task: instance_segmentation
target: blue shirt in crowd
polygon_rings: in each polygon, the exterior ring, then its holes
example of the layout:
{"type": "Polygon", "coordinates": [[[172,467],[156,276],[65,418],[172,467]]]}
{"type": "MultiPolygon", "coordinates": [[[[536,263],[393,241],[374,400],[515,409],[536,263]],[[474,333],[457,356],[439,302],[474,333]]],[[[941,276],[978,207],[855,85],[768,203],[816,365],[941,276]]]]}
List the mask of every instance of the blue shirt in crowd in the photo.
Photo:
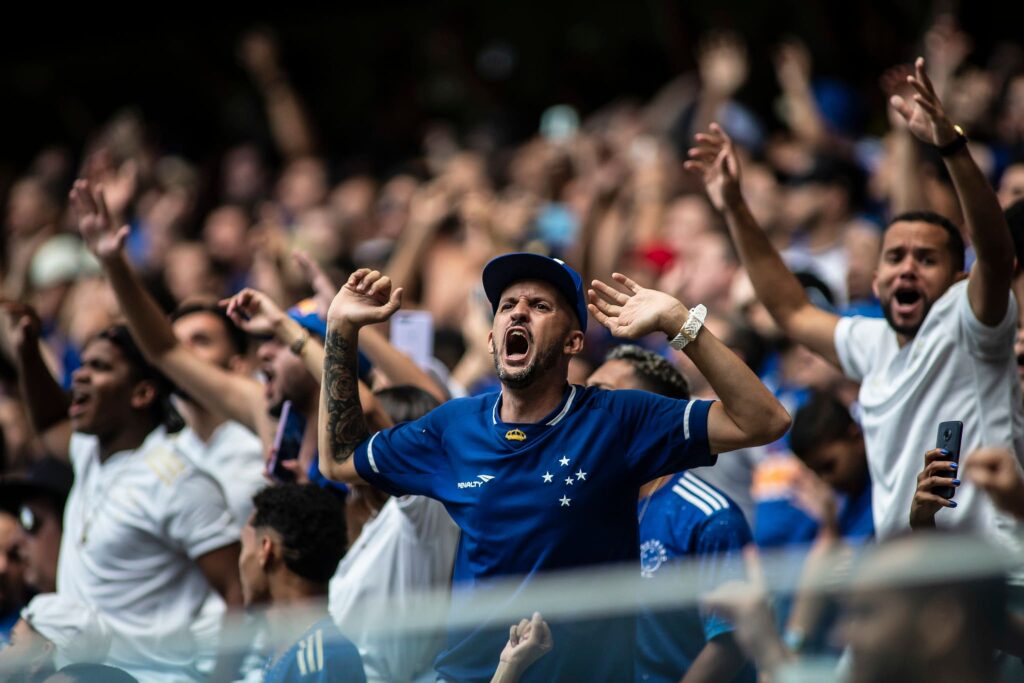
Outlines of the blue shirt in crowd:
{"type": "MultiPolygon", "coordinates": [[[[422,494],[442,501],[462,532],[454,567],[452,609],[455,614],[472,602],[489,579],[521,575],[526,583],[537,572],[612,563],[636,563],[640,556],[636,504],[639,486],[659,476],[714,462],[707,442],[707,416],[712,402],[671,400],[647,392],[567,386],[561,403],[550,415],[533,424],[508,424],[500,419],[501,393],[449,401],[420,419],[375,434],[357,449],[353,460],[361,478],[393,495],[422,494]]],[[[556,648],[526,671],[523,681],[585,680],[590,681],[632,681],[634,662],[635,618],[561,624],[549,619],[556,648]]],[[[469,631],[450,629],[447,646],[434,663],[441,676],[450,681],[490,681],[507,637],[509,623],[486,622],[469,631]]],[[[522,605],[523,614],[544,610],[544,605],[522,605]]]]}
{"type": "MultiPolygon", "coordinates": [[[[741,510],[721,491],[688,472],[684,472],[639,502],[642,577],[664,581],[665,591],[673,591],[674,582],[683,580],[671,574],[673,565],[688,562],[697,562],[701,594],[730,580],[744,578],[742,548],[753,541],[750,528],[741,510]]],[[[682,679],[704,646],[715,638],[733,631],[733,627],[718,615],[694,608],[655,611],[644,608],[638,620],[636,681],[647,683],[675,683],[682,679]]],[[[757,680],[754,668],[748,662],[733,680],[745,683],[757,680]]]]}
{"type": "Polygon", "coordinates": [[[268,667],[264,679],[264,683],[365,683],[366,679],[361,658],[355,645],[342,635],[330,618],[324,618],[309,628],[297,642],[268,667]]]}

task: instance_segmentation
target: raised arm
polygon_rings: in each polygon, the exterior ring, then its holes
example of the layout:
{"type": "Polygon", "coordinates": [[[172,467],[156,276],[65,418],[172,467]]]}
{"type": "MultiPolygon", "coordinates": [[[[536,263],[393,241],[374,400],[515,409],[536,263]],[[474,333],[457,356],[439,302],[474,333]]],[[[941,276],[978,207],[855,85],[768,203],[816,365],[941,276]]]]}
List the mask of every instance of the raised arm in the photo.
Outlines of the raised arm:
{"type": "Polygon", "coordinates": [[[834,344],[835,329],[839,318],[812,305],[797,278],[792,274],[751,213],[740,190],[740,165],[732,141],[720,126],[712,124],[707,134],[696,135],[697,145],[689,151],[690,160],[685,163],[685,169],[701,175],[709,197],[716,209],[723,214],[743,265],[747,271],[759,300],[763,303],[776,322],[789,338],[806,346],[834,364],[839,364],[834,344]]]}
{"type": "MultiPolygon", "coordinates": [[[[972,310],[979,321],[993,327],[1006,317],[1014,262],[1014,249],[1008,226],[994,191],[964,143],[942,156],[959,199],[967,230],[977,258],[969,278],[968,295],[972,310]]],[[[914,90],[912,102],[898,95],[891,98],[890,103],[905,120],[910,131],[919,139],[940,149],[954,145],[962,135],[947,117],[934,87],[925,71],[925,60],[919,57],[915,63],[915,74],[906,78],[914,90]]]]}
{"type": "Polygon", "coordinates": [[[273,426],[268,419],[263,391],[258,381],[226,370],[199,358],[178,341],[167,318],[124,257],[123,246],[129,227],[114,228],[106,208],[101,187],[92,188],[87,181],[78,180],[72,189],[71,200],[77,214],[80,233],[89,249],[100,261],[120,305],[132,334],[146,358],[205,408],[239,422],[258,434],[268,443],[273,437],[273,426]]]}
{"type": "MultiPolygon", "coordinates": [[[[395,347],[382,332],[369,326],[364,332],[361,349],[375,366],[395,385],[410,385],[418,387],[431,394],[440,402],[446,401],[447,397],[441,385],[430,375],[422,369],[406,354],[395,347]]],[[[315,294],[314,298],[322,315],[326,316],[334,296],[337,291],[337,287],[315,261],[304,252],[296,251],[292,255],[302,269],[315,294]]],[[[323,360],[321,355],[314,376],[321,382],[323,360]]]]}
{"type": "Polygon", "coordinates": [[[68,396],[58,384],[42,356],[39,338],[39,321],[34,311],[28,306],[14,302],[3,302],[2,307],[10,323],[10,337],[17,366],[20,393],[25,403],[33,429],[42,440],[48,452],[66,459],[71,431],[68,415],[70,401],[68,396]]]}
{"type": "MultiPolygon", "coordinates": [[[[311,337],[306,330],[276,305],[266,294],[254,289],[246,288],[230,298],[219,302],[226,307],[226,313],[238,327],[251,334],[274,336],[278,341],[300,357],[305,367],[318,383],[322,383],[325,352],[322,344],[316,339],[311,337]]],[[[370,425],[378,430],[392,426],[392,421],[367,385],[360,380],[358,387],[361,406],[370,425]]]]}
{"type": "MultiPolygon", "coordinates": [[[[707,329],[701,329],[694,340],[683,349],[707,380],[720,400],[711,409],[708,419],[708,438],[711,452],[718,453],[769,443],[782,436],[789,427],[790,419],[788,413],[743,361],[707,329]]],[[[588,293],[590,301],[589,309],[596,319],[618,337],[636,339],[659,331],[671,338],[676,336],[690,316],[690,311],[672,296],[656,290],[643,288],[623,274],[615,273],[613,278],[627,289],[625,293],[599,280],[594,280],[588,293]]]]}
{"type": "Polygon", "coordinates": [[[362,327],[386,321],[400,306],[402,288],[393,289],[389,278],[376,271],[361,268],[353,274],[337,293],[328,313],[324,366],[318,426],[320,471],[328,478],[349,483],[359,483],[360,479],[351,458],[357,446],[371,436],[359,402],[357,374],[357,351],[359,331],[362,327]]]}

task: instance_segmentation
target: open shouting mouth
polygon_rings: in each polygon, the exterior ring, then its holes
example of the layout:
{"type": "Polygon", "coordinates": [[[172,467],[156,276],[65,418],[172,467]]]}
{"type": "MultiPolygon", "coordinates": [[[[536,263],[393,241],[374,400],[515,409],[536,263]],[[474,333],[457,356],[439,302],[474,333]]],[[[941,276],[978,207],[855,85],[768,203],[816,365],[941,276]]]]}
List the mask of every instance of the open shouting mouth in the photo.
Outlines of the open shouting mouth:
{"type": "Polygon", "coordinates": [[[525,364],[533,344],[532,334],[525,327],[519,326],[515,326],[508,328],[505,334],[503,347],[504,349],[504,360],[506,364],[514,366],[525,364]]]}

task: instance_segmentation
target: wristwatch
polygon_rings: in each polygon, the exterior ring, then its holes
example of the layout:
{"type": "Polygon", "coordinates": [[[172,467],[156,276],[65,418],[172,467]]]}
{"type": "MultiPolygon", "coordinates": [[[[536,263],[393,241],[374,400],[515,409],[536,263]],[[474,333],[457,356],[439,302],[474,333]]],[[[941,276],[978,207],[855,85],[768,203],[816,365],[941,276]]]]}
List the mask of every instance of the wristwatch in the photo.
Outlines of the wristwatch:
{"type": "Polygon", "coordinates": [[[936,147],[940,156],[945,157],[951,156],[966,147],[968,140],[962,128],[958,125],[954,125],[954,129],[958,136],[951,142],[941,146],[936,147]]]}
{"type": "Polygon", "coordinates": [[[690,309],[688,317],[679,332],[669,341],[669,345],[677,350],[681,350],[687,345],[696,339],[697,335],[702,328],[704,324],[707,313],[706,307],[702,304],[690,309]]]}

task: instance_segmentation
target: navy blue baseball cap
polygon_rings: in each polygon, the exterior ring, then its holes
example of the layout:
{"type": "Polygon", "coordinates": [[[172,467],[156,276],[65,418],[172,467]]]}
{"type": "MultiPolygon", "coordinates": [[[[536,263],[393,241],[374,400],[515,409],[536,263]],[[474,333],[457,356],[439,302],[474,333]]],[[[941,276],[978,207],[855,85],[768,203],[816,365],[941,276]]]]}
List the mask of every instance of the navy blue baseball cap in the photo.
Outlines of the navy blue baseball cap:
{"type": "Polygon", "coordinates": [[[534,253],[511,253],[496,257],[487,263],[483,270],[482,279],[485,293],[492,306],[492,311],[496,313],[504,290],[512,284],[527,280],[537,280],[546,282],[556,288],[573,307],[579,321],[581,331],[586,331],[588,314],[581,275],[561,260],[534,253]]]}

